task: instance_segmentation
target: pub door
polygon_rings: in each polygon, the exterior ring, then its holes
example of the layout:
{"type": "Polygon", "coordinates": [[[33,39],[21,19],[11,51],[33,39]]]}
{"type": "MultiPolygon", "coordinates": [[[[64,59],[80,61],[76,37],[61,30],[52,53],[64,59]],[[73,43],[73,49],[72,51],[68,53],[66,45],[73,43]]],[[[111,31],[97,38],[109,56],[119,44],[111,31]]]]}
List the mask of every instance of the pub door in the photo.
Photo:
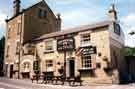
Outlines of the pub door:
{"type": "Polygon", "coordinates": [[[69,73],[70,77],[74,77],[75,75],[75,61],[73,60],[69,60],[69,73]]]}

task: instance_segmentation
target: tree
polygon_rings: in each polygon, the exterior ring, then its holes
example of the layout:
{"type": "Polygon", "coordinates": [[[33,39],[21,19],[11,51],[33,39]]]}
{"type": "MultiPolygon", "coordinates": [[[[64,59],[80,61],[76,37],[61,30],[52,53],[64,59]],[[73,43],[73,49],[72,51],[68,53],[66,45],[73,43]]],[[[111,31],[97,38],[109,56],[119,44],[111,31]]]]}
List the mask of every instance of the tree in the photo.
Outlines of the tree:
{"type": "MultiPolygon", "coordinates": [[[[135,47],[126,47],[125,50],[126,56],[135,56],[135,47]]],[[[133,31],[128,34],[130,35],[135,35],[135,31],[133,31]]]]}
{"type": "Polygon", "coordinates": [[[135,56],[135,47],[125,47],[124,52],[125,50],[125,56],[135,56]]]}

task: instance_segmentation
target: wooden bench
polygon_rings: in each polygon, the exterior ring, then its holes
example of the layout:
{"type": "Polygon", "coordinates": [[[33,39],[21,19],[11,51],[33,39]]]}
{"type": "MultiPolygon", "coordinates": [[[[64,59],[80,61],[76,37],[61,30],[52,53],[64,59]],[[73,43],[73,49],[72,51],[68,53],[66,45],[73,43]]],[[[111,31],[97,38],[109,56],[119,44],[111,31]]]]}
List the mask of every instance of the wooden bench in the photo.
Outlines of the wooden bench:
{"type": "Polygon", "coordinates": [[[52,80],[53,82],[51,83],[56,84],[58,84],[58,81],[62,83],[62,85],[63,85],[66,79],[64,76],[54,76],[52,80]]]}
{"type": "Polygon", "coordinates": [[[67,80],[66,80],[69,84],[70,86],[74,86],[76,84],[74,83],[79,83],[80,85],[81,86],[82,86],[82,82],[84,81],[82,81],[80,76],[75,77],[67,78],[67,80]]]}
{"type": "Polygon", "coordinates": [[[53,81],[53,76],[44,76],[43,80],[45,84],[46,83],[52,83],[53,81]]]}
{"type": "Polygon", "coordinates": [[[80,85],[81,86],[82,86],[82,82],[84,81],[82,81],[80,76],[74,77],[69,77],[67,78],[63,76],[47,76],[43,75],[45,76],[41,75],[33,75],[32,79],[31,77],[32,84],[35,80],[38,84],[39,79],[40,80],[42,80],[42,84],[43,83],[47,84],[46,83],[58,84],[58,81],[62,83],[60,84],[63,85],[66,83],[64,82],[68,82],[70,86],[74,86],[76,84],[74,83],[79,83],[80,85]]]}
{"type": "Polygon", "coordinates": [[[54,84],[58,84],[58,81],[62,83],[60,84],[63,85],[66,83],[64,82],[69,82],[67,83],[71,86],[74,86],[76,84],[74,83],[79,83],[80,85],[81,86],[82,86],[82,82],[84,81],[82,81],[80,76],[74,77],[67,77],[67,78],[63,76],[54,76],[52,80],[53,85],[54,84]]]}
{"type": "Polygon", "coordinates": [[[38,75],[33,75],[31,79],[31,80],[33,84],[34,80],[38,83],[38,82],[40,78],[40,76],[38,75]]]}

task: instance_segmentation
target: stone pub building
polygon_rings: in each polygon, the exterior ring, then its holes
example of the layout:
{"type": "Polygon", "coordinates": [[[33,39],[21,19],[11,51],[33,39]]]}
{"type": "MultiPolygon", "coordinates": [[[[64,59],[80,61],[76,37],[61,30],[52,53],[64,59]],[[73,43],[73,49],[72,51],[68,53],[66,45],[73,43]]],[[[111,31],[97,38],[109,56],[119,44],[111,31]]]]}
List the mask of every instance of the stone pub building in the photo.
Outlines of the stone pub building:
{"type": "Polygon", "coordinates": [[[65,73],[66,77],[74,77],[80,75],[83,81],[90,84],[93,83],[119,83],[124,76],[125,72],[125,65],[124,56],[122,50],[124,46],[124,35],[118,21],[117,12],[114,5],[108,10],[108,14],[109,20],[102,21],[95,23],[72,28],[64,30],[61,30],[61,20],[60,13],[56,16],[44,0],[41,1],[34,5],[22,10],[20,8],[20,0],[14,0],[14,16],[6,20],[7,26],[6,34],[5,57],[5,73],[7,77],[14,78],[30,78],[37,70],[41,74],[56,76],[60,76],[60,69],[63,68],[65,73]]]}

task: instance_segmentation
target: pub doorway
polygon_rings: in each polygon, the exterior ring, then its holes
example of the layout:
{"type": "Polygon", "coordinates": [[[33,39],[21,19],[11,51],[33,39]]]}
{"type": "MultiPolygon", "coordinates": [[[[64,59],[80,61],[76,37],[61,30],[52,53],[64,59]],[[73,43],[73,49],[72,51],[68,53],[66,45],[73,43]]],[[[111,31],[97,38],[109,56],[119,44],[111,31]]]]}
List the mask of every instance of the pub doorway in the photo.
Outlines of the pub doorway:
{"type": "Polygon", "coordinates": [[[75,75],[75,61],[73,60],[69,60],[69,73],[70,77],[74,77],[75,75]]]}

